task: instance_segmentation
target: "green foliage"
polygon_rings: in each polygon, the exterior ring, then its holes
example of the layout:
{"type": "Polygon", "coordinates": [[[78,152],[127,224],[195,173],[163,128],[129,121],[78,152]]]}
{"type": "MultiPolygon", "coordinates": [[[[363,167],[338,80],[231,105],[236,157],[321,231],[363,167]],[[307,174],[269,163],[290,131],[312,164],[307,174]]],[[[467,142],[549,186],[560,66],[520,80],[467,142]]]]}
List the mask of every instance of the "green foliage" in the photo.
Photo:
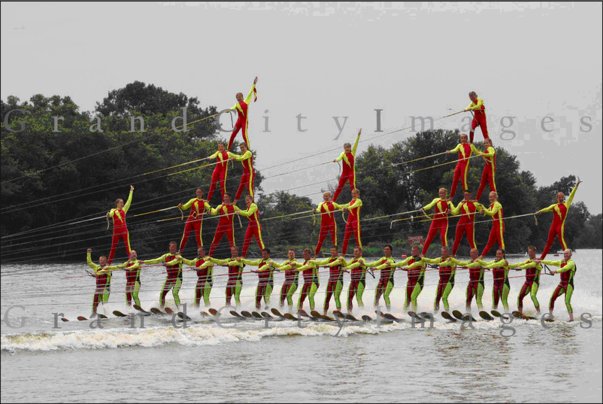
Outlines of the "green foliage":
{"type": "MultiPolygon", "coordinates": [[[[80,259],[87,246],[104,253],[109,249],[111,235],[102,216],[113,206],[116,198],[126,198],[130,184],[135,184],[134,202],[128,217],[132,245],[142,257],[164,251],[169,240],[180,240],[183,224],[175,204],[191,199],[197,186],[207,190],[213,167],[212,160],[165,169],[180,164],[209,156],[217,147],[215,119],[194,123],[187,132],[172,130],[172,120],[182,115],[182,108],[188,108],[188,122],[215,114],[215,107],[201,108],[197,99],[138,82],[110,92],[93,113],[84,112],[68,97],[36,95],[24,103],[14,96],[1,101],[0,108],[3,119],[0,143],[2,215],[0,230],[2,237],[53,225],[49,230],[2,239],[3,260],[15,261],[29,256],[52,259],[80,259]],[[130,131],[130,116],[144,116],[145,132],[130,131]],[[59,226],[66,221],[92,219],[75,226],[59,226]],[[58,131],[53,131],[53,116],[62,116],[58,131]],[[138,215],[171,206],[175,209],[148,215],[138,215]]],[[[365,255],[380,255],[383,244],[393,243],[396,253],[409,250],[408,237],[425,235],[430,224],[425,217],[415,212],[413,219],[389,225],[392,219],[409,216],[387,216],[417,209],[436,197],[438,188],[450,186],[456,156],[443,155],[408,163],[403,163],[451,149],[458,143],[458,131],[435,130],[418,134],[388,147],[372,146],[356,157],[357,185],[363,199],[362,228],[365,255]]],[[[531,217],[511,218],[517,215],[533,212],[554,202],[557,190],[569,193],[576,180],[573,176],[562,178],[551,186],[538,188],[533,174],[522,170],[517,159],[502,148],[497,148],[497,185],[507,222],[505,236],[508,252],[520,252],[529,244],[544,245],[552,215],[540,215],[537,226],[531,217]]],[[[321,218],[309,212],[314,208],[310,199],[285,192],[257,196],[265,243],[277,255],[283,256],[288,248],[315,247],[321,218]]],[[[572,248],[602,248],[601,214],[592,217],[583,203],[575,201],[566,220],[566,238],[572,248]]],[[[242,172],[241,163],[230,162],[226,191],[234,195],[242,172]]],[[[478,187],[483,165],[482,158],[473,158],[470,163],[469,182],[472,192],[478,187]]],[[[489,217],[477,216],[476,237],[481,248],[485,242],[491,225],[489,217]]],[[[216,217],[206,217],[203,227],[204,243],[209,245],[217,222],[216,217]]],[[[240,245],[247,220],[242,218],[240,227],[236,221],[236,239],[240,245]]],[[[340,243],[345,224],[341,215],[336,215],[340,243]]],[[[184,253],[189,256],[195,255],[195,242],[191,239],[184,253]]],[[[351,194],[346,187],[338,202],[348,202],[351,194]]],[[[452,219],[448,235],[450,240],[454,238],[456,219],[452,219]]],[[[255,183],[260,192],[262,177],[258,171],[255,183]]],[[[211,203],[217,206],[219,195],[217,191],[211,203]]],[[[463,197],[458,189],[455,203],[463,197]]],[[[481,202],[488,203],[486,191],[481,202]]],[[[251,255],[259,254],[253,245],[251,255]]],[[[459,253],[468,254],[465,245],[459,253]]],[[[227,255],[226,248],[217,255],[227,255]]],[[[440,246],[434,243],[432,253],[440,246]]]]}

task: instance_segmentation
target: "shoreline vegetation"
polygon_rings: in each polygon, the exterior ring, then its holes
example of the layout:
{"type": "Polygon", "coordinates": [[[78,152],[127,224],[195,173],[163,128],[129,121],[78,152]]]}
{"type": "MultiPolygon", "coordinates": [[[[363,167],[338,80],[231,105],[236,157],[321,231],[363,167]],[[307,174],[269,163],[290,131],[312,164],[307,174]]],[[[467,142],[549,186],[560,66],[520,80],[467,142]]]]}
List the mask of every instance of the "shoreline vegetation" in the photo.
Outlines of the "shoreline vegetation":
{"type": "MultiPolygon", "coordinates": [[[[90,112],[82,112],[70,97],[36,95],[24,103],[13,96],[1,101],[2,128],[1,135],[1,234],[2,264],[82,261],[89,246],[102,255],[108,251],[112,236],[104,219],[87,220],[107,213],[116,198],[126,196],[130,183],[136,186],[131,215],[163,208],[185,201],[194,196],[194,189],[199,186],[207,191],[213,166],[200,164],[168,170],[164,168],[208,157],[218,148],[217,124],[214,119],[205,119],[189,126],[187,131],[172,130],[173,122],[181,124],[183,107],[187,109],[187,121],[191,122],[219,113],[215,106],[201,106],[198,99],[139,82],[134,82],[111,92],[90,112]],[[124,116],[144,116],[145,132],[131,132],[130,122],[124,116]],[[102,132],[89,132],[91,116],[102,117],[102,132]],[[60,133],[53,133],[52,116],[62,116],[60,133]],[[80,219],[88,221],[70,227],[56,225],[80,219]],[[23,128],[20,132],[8,131],[7,123],[13,128],[23,128]],[[17,108],[28,113],[10,114],[17,108]]],[[[365,255],[380,255],[383,244],[392,243],[397,254],[408,253],[413,238],[425,236],[429,224],[423,218],[394,224],[391,217],[380,220],[369,219],[414,210],[434,198],[440,186],[451,187],[453,164],[418,171],[413,170],[453,161],[456,157],[444,155],[410,164],[397,164],[452,149],[458,142],[458,131],[433,130],[418,133],[387,148],[371,145],[357,156],[357,186],[364,202],[362,233],[365,255]]],[[[521,169],[521,162],[498,144],[496,135],[493,139],[497,154],[497,183],[506,217],[530,213],[553,203],[556,191],[568,193],[577,180],[571,173],[548,186],[537,187],[535,174],[521,169]]],[[[168,241],[180,239],[183,225],[178,210],[128,220],[132,247],[142,256],[149,256],[165,250],[168,241]]],[[[279,219],[263,222],[264,240],[276,256],[284,256],[288,247],[314,247],[319,229],[319,218],[306,217],[298,220],[279,219]]],[[[565,225],[566,240],[571,249],[602,248],[602,214],[591,215],[577,192],[565,225]]],[[[530,216],[506,221],[505,240],[509,253],[523,253],[527,244],[544,245],[551,220],[551,214],[538,215],[538,223],[530,216]]],[[[261,220],[309,210],[315,207],[309,198],[282,191],[267,194],[261,189],[263,174],[258,171],[255,181],[261,220]]],[[[483,164],[482,159],[473,159],[468,174],[470,187],[477,187],[483,164]]],[[[226,189],[233,193],[242,172],[240,164],[231,164],[226,189]]],[[[475,238],[482,247],[491,224],[479,215],[475,238]]],[[[205,220],[203,227],[204,245],[211,242],[217,220],[205,220]]],[[[235,219],[236,243],[242,242],[246,223],[240,228],[235,219]]],[[[194,243],[189,243],[182,255],[195,256],[194,243]]],[[[457,219],[451,219],[448,237],[453,239],[457,219]]],[[[333,191],[337,178],[328,187],[318,185],[316,190],[333,191]]],[[[350,200],[350,189],[344,189],[340,201],[350,200]]],[[[336,215],[340,234],[344,225],[342,215],[336,215]]],[[[458,254],[468,256],[468,246],[463,245],[458,254]]],[[[428,253],[437,254],[439,245],[435,242],[428,253]]],[[[218,256],[228,256],[227,248],[220,248],[218,256]]],[[[257,246],[252,246],[251,255],[258,256],[257,246]]],[[[118,261],[125,253],[118,247],[118,261]]],[[[220,202],[215,195],[211,206],[220,202]]],[[[561,248],[555,242],[553,252],[561,248]]],[[[454,204],[463,197],[457,194],[454,204]]],[[[486,203],[486,194],[480,202],[486,203]]]]}

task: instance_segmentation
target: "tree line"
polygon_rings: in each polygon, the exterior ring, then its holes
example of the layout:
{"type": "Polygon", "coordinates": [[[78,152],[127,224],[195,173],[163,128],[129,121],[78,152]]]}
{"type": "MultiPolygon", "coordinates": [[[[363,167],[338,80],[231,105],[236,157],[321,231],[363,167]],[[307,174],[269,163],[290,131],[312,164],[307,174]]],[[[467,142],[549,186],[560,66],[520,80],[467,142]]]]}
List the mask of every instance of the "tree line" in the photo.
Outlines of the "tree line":
{"type": "MultiPolygon", "coordinates": [[[[129,222],[132,245],[143,256],[162,252],[171,239],[179,240],[183,225],[177,208],[138,217],[132,216],[184,202],[193,196],[196,186],[207,190],[213,166],[206,161],[188,165],[183,163],[209,156],[218,148],[217,125],[214,119],[206,119],[190,126],[188,131],[178,132],[171,129],[171,121],[187,108],[189,122],[217,113],[215,106],[202,107],[198,99],[139,82],[134,82],[109,93],[92,111],[82,111],[70,97],[35,95],[25,102],[11,96],[0,102],[2,119],[1,142],[1,210],[2,262],[81,260],[85,248],[92,247],[101,253],[109,249],[111,234],[102,216],[112,207],[117,197],[126,198],[130,183],[136,186],[129,222]],[[131,132],[128,116],[144,116],[145,132],[131,132]],[[102,132],[89,130],[95,117],[102,117],[102,132]],[[63,116],[60,133],[53,132],[53,116],[63,116]]],[[[418,134],[389,147],[371,146],[356,157],[357,186],[362,192],[363,241],[368,253],[376,254],[384,243],[391,243],[403,249],[408,247],[409,237],[425,234],[429,224],[422,218],[391,224],[391,218],[370,219],[416,209],[435,197],[440,186],[450,186],[454,164],[415,172],[416,169],[451,161],[453,157],[444,155],[412,164],[395,164],[452,149],[458,142],[458,132],[435,130],[418,134]]],[[[314,206],[309,198],[285,192],[264,193],[261,188],[262,176],[258,171],[255,183],[258,188],[257,202],[263,218],[264,239],[277,254],[283,254],[290,245],[299,248],[313,245],[317,240],[320,218],[311,216],[277,218],[292,213],[311,210],[314,206]]],[[[503,148],[497,147],[497,187],[507,217],[535,211],[554,202],[555,193],[560,190],[568,194],[577,178],[569,175],[546,187],[537,187],[533,173],[520,169],[520,162],[503,148]]],[[[580,199],[579,191],[566,222],[566,240],[572,248],[602,248],[601,214],[591,215],[580,199]]],[[[507,221],[505,239],[509,252],[521,252],[528,243],[543,247],[552,215],[540,215],[537,223],[530,217],[507,221]]],[[[229,168],[227,190],[234,194],[242,171],[239,163],[232,163],[229,168]]],[[[472,159],[468,183],[478,185],[481,174],[482,162],[472,159]]],[[[217,220],[208,219],[204,224],[204,243],[210,244],[217,220]]],[[[488,221],[476,224],[476,240],[485,242],[489,228],[488,221]]],[[[242,228],[235,220],[237,241],[241,241],[247,219],[242,218],[242,228]]],[[[188,243],[186,255],[194,255],[194,243],[188,243]]],[[[344,227],[343,217],[338,216],[340,238],[344,227]]],[[[350,197],[347,188],[339,199],[347,202],[350,197]]],[[[449,230],[450,239],[454,236],[455,218],[449,230]]],[[[211,202],[215,207],[219,202],[217,194],[211,202]]]]}

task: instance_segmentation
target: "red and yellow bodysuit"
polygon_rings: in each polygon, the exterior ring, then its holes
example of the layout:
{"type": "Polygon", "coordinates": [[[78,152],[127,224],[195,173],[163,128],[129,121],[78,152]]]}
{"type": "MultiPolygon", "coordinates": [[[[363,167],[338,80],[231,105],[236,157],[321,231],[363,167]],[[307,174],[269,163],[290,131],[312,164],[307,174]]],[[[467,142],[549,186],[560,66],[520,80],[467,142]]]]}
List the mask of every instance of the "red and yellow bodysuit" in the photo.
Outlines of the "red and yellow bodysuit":
{"type": "Polygon", "coordinates": [[[483,99],[478,98],[476,103],[471,102],[466,109],[473,112],[473,119],[471,123],[470,138],[470,142],[473,143],[474,139],[474,132],[478,125],[481,129],[484,139],[489,138],[487,126],[485,107],[483,99]]]}
{"type": "Polygon", "coordinates": [[[447,246],[448,217],[449,213],[454,207],[448,199],[436,198],[422,208],[424,210],[429,210],[434,208],[434,214],[432,218],[430,227],[422,250],[422,255],[425,255],[431,243],[439,231],[440,235],[440,238],[442,246],[447,246]]]}
{"type": "Polygon", "coordinates": [[[123,240],[125,246],[126,254],[129,258],[130,252],[130,245],[129,234],[126,221],[126,216],[132,202],[133,192],[131,189],[127,200],[122,209],[115,208],[110,210],[108,214],[109,218],[112,218],[113,226],[113,232],[110,252],[108,258],[108,264],[111,264],[115,255],[115,251],[120,239],[123,240]]]}
{"type": "Polygon", "coordinates": [[[259,213],[257,205],[255,203],[251,203],[247,210],[242,210],[236,206],[234,207],[236,212],[242,216],[247,217],[249,221],[245,234],[242,250],[242,257],[246,257],[249,247],[252,238],[255,238],[259,248],[263,250],[265,247],[262,237],[262,232],[261,225],[259,219],[259,213]]]}
{"type": "Polygon", "coordinates": [[[209,256],[213,256],[216,248],[225,235],[228,239],[230,247],[235,246],[234,229],[234,219],[235,209],[232,204],[221,204],[210,211],[211,215],[220,215],[219,222],[216,228],[215,234],[210,247],[209,256]]]}
{"type": "Polygon", "coordinates": [[[341,209],[341,206],[334,202],[331,201],[327,202],[323,202],[319,204],[315,211],[321,215],[321,223],[318,242],[315,249],[315,254],[317,257],[321,250],[323,244],[326,237],[330,234],[332,245],[337,248],[337,226],[335,218],[335,211],[341,209]]]}
{"type": "Polygon", "coordinates": [[[478,153],[483,157],[485,163],[483,168],[481,180],[476,194],[476,199],[479,200],[486,185],[489,184],[490,190],[496,192],[495,173],[496,175],[496,152],[494,147],[489,146],[485,152],[478,153]]]}
{"type": "Polygon", "coordinates": [[[468,190],[467,176],[469,169],[470,158],[473,152],[480,153],[473,144],[467,143],[460,143],[453,149],[449,152],[458,152],[458,161],[455,167],[454,171],[453,180],[450,193],[450,198],[454,197],[459,180],[463,181],[462,182],[463,191],[468,190]]]}
{"type": "Polygon", "coordinates": [[[251,88],[249,92],[243,101],[237,102],[230,110],[236,110],[238,114],[237,120],[232,131],[228,145],[228,150],[230,150],[239,131],[243,131],[242,132],[243,139],[248,148],[250,148],[250,144],[248,136],[248,109],[252,96],[255,96],[254,102],[257,98],[255,84],[252,84],[251,88]]]}
{"type": "Polygon", "coordinates": [[[541,259],[544,259],[550,250],[556,236],[563,250],[568,249],[564,236],[564,226],[567,215],[575,195],[578,186],[575,186],[572,190],[567,200],[563,203],[554,204],[542,209],[537,213],[553,212],[553,220],[550,227],[546,243],[541,255],[541,259]]]}
{"type": "Polygon", "coordinates": [[[342,249],[342,254],[345,255],[347,251],[349,240],[353,233],[356,242],[356,246],[362,248],[361,234],[360,213],[363,204],[361,198],[355,198],[348,203],[340,206],[343,208],[347,208],[349,212],[346,225],[344,232],[343,242],[342,249]]]}
{"type": "Polygon", "coordinates": [[[475,235],[474,226],[475,228],[475,214],[480,206],[479,202],[462,200],[459,203],[456,208],[452,208],[452,215],[461,215],[457,224],[454,241],[452,249],[452,255],[454,256],[458,250],[461,240],[465,235],[471,249],[476,248],[475,235]]]}
{"type": "Polygon", "coordinates": [[[203,218],[205,211],[210,211],[211,207],[208,202],[202,199],[192,198],[182,206],[182,210],[190,209],[190,212],[186,222],[179,247],[179,251],[183,251],[187,243],[190,231],[194,229],[197,244],[197,248],[203,246],[202,235],[202,230],[203,218]]]}
{"type": "Polygon", "coordinates": [[[228,163],[229,157],[227,151],[217,151],[209,157],[210,159],[215,158],[217,163],[212,173],[211,182],[209,190],[207,197],[208,201],[210,201],[214,193],[217,185],[219,188],[222,200],[226,189],[226,182],[228,167],[228,163]]]}
{"type": "Polygon", "coordinates": [[[244,189],[246,189],[249,195],[253,197],[254,193],[254,187],[255,171],[253,165],[253,156],[251,151],[247,150],[243,155],[239,155],[229,152],[228,155],[231,159],[236,159],[234,160],[240,161],[243,167],[243,173],[241,177],[239,185],[235,195],[235,201],[239,200],[242,195],[244,189]]]}
{"type": "Polygon", "coordinates": [[[487,243],[482,252],[481,256],[485,256],[493,246],[496,242],[499,248],[505,250],[504,235],[504,231],[505,227],[504,223],[503,208],[501,204],[497,201],[490,205],[490,208],[484,208],[483,211],[484,214],[492,217],[492,226],[487,243]]]}
{"type": "Polygon", "coordinates": [[[356,138],[355,142],[350,153],[344,151],[337,157],[336,161],[343,161],[342,170],[337,188],[333,196],[333,201],[337,201],[338,198],[344,187],[346,182],[349,182],[350,190],[356,189],[355,157],[360,137],[360,132],[356,138]]]}

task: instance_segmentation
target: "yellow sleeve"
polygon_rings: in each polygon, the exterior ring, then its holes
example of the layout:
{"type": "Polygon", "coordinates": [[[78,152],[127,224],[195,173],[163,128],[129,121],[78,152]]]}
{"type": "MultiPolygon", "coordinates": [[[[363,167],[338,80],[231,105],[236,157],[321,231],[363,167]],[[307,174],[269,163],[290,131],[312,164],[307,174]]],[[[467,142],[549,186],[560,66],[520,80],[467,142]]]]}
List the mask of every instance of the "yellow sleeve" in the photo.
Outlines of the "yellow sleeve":
{"type": "Polygon", "coordinates": [[[483,152],[478,152],[481,156],[488,157],[492,157],[495,155],[495,151],[494,147],[490,146],[485,150],[487,151],[483,152]]]}
{"type": "Polygon", "coordinates": [[[572,190],[566,202],[565,201],[566,208],[567,206],[568,210],[572,203],[576,192],[578,187],[578,185],[576,185],[572,190]]]}
{"type": "Polygon", "coordinates": [[[191,198],[189,201],[184,204],[183,203],[182,209],[185,210],[190,209],[190,208],[192,204],[196,199],[197,198],[191,198]]]}
{"type": "Polygon", "coordinates": [[[257,205],[254,203],[253,202],[247,210],[245,210],[239,209],[239,208],[235,206],[235,209],[241,216],[248,217],[252,216],[258,209],[257,205]]]}
{"type": "Polygon", "coordinates": [[[218,157],[219,155],[219,151],[217,151],[211,155],[206,158],[208,159],[214,159],[218,157]]]}
{"type": "Polygon", "coordinates": [[[352,155],[354,155],[355,157],[357,149],[361,133],[359,130],[359,133],[358,133],[352,149],[352,155]]]}
{"type": "Polygon", "coordinates": [[[222,203],[215,208],[211,208],[210,210],[210,214],[213,216],[217,215],[220,212],[222,208],[222,203]]]}
{"type": "Polygon", "coordinates": [[[478,100],[476,104],[474,105],[472,102],[467,108],[468,110],[472,110],[473,111],[481,109],[484,103],[483,100],[484,99],[478,98],[478,100]]]}
{"type": "Polygon", "coordinates": [[[260,264],[262,260],[263,259],[250,260],[246,259],[243,259],[240,261],[246,265],[255,266],[261,265],[260,264]]]}
{"type": "Polygon", "coordinates": [[[542,260],[541,263],[545,265],[550,265],[560,267],[562,263],[562,261],[558,260],[542,260]]]}
{"type": "Polygon", "coordinates": [[[435,258],[431,258],[423,257],[422,260],[427,263],[432,264],[440,264],[442,261],[441,257],[435,258]]]}
{"type": "Polygon", "coordinates": [[[473,262],[469,261],[465,261],[457,260],[455,259],[457,265],[462,267],[466,267],[473,262]]]}
{"type": "Polygon", "coordinates": [[[338,210],[344,209],[343,208],[344,206],[335,202],[333,202],[333,207],[338,210]]]}
{"type": "Polygon", "coordinates": [[[241,161],[242,159],[242,155],[239,155],[231,152],[227,152],[229,158],[234,160],[241,161]]]}
{"type": "Polygon", "coordinates": [[[321,213],[321,209],[322,203],[320,204],[318,204],[316,209],[315,210],[316,213],[321,213]]]}
{"type": "Polygon", "coordinates": [[[92,260],[91,253],[87,253],[87,265],[96,272],[100,267],[100,265],[95,264],[92,260]]]}
{"type": "Polygon", "coordinates": [[[244,101],[245,101],[248,105],[251,100],[252,97],[255,89],[255,84],[252,84],[252,85],[244,101]]]}
{"type": "Polygon", "coordinates": [[[344,156],[345,156],[345,152],[341,152],[341,153],[336,159],[336,161],[340,161],[343,160],[344,156]]]}
{"type": "Polygon", "coordinates": [[[504,259],[501,260],[495,261],[494,261],[490,263],[485,263],[484,268],[490,269],[503,266],[507,266],[504,259]]]}
{"type": "Polygon", "coordinates": [[[459,142],[455,148],[449,151],[450,153],[459,152],[459,151],[462,146],[459,142]]]}
{"type": "Polygon", "coordinates": [[[451,213],[455,216],[460,214],[461,212],[461,208],[463,205],[463,200],[461,200],[456,207],[452,206],[451,213]]]}
{"type": "MultiPolygon", "coordinates": [[[[369,262],[365,262],[365,265],[368,267],[375,267],[381,264],[381,262],[386,258],[384,257],[381,258],[375,261],[369,262]]],[[[385,262],[384,265],[389,266],[390,264],[389,262],[385,262]]]]}
{"type": "Polygon", "coordinates": [[[429,210],[433,208],[437,203],[439,200],[439,198],[436,198],[432,200],[433,201],[423,207],[422,209],[425,210],[429,210]]]}
{"type": "Polygon", "coordinates": [[[359,198],[358,197],[354,203],[355,204],[349,205],[348,203],[348,209],[353,209],[358,207],[362,207],[363,205],[362,200],[359,198]]]}
{"type": "Polygon", "coordinates": [[[165,262],[165,259],[168,254],[165,254],[157,258],[149,260],[144,260],[144,263],[147,264],[156,264],[160,263],[165,262]]]}
{"type": "Polygon", "coordinates": [[[362,258],[358,260],[358,261],[350,263],[345,267],[349,270],[350,270],[361,267],[361,266],[365,266],[365,262],[363,258],[362,258]]]}
{"type": "Polygon", "coordinates": [[[423,267],[425,259],[424,258],[420,260],[415,262],[410,265],[405,268],[407,269],[413,269],[423,267]]]}
{"type": "Polygon", "coordinates": [[[126,212],[127,213],[131,205],[133,196],[133,190],[130,190],[129,195],[125,204],[123,208],[124,212],[126,212]]]}
{"type": "Polygon", "coordinates": [[[553,204],[540,210],[536,213],[543,213],[552,212],[556,206],[556,204],[553,204]]]}
{"type": "Polygon", "coordinates": [[[327,258],[323,260],[315,260],[316,265],[319,266],[325,266],[329,264],[329,258],[327,258]]]}
{"type": "Polygon", "coordinates": [[[575,264],[573,260],[569,260],[564,267],[561,268],[556,272],[561,273],[566,272],[571,270],[574,269],[575,269],[575,264]]]}
{"type": "Polygon", "coordinates": [[[197,259],[187,259],[183,257],[182,258],[182,263],[184,263],[185,265],[194,266],[192,267],[196,266],[197,259]]]}
{"type": "Polygon", "coordinates": [[[502,206],[499,202],[496,202],[492,208],[493,209],[485,208],[483,209],[483,213],[491,217],[495,216],[500,210],[502,206]]]}
{"type": "Polygon", "coordinates": [[[401,267],[407,265],[407,263],[414,257],[410,256],[398,262],[396,262],[392,265],[396,267],[401,267]]]}
{"type": "MultiPolygon", "coordinates": [[[[536,268],[538,265],[538,263],[534,261],[529,261],[531,262],[519,263],[521,264],[515,267],[515,268],[524,270],[527,269],[532,268],[536,268]]],[[[513,265],[509,265],[510,269],[512,266],[513,265]]]]}
{"type": "Polygon", "coordinates": [[[228,264],[230,261],[230,259],[222,259],[210,258],[210,261],[217,265],[224,266],[228,265],[228,264]]]}
{"type": "Polygon", "coordinates": [[[116,210],[114,207],[113,209],[112,209],[108,212],[108,216],[111,218],[113,218],[114,214],[116,210]]]}
{"type": "Polygon", "coordinates": [[[476,146],[472,143],[470,143],[470,148],[473,154],[478,155],[482,153],[476,148],[476,146]]]}

